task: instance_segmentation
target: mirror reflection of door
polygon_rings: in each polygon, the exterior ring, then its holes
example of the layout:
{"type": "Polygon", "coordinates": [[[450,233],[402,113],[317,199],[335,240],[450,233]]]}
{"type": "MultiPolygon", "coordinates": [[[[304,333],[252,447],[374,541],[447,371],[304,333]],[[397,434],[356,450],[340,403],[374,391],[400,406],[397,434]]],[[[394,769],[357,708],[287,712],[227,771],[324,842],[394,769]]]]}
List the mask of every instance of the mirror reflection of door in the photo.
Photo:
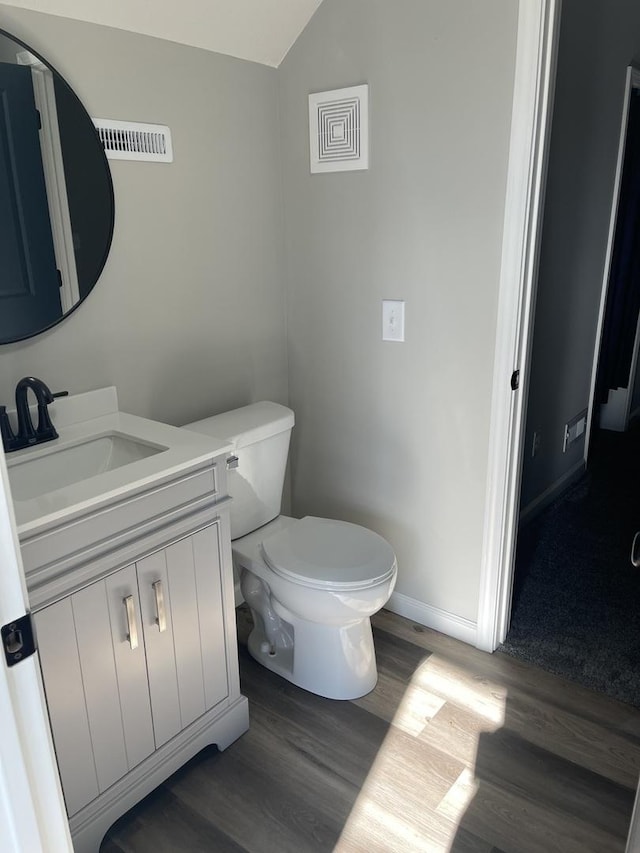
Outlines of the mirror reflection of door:
{"type": "Polygon", "coordinates": [[[40,119],[35,104],[31,70],[25,66],[0,63],[0,270],[0,339],[25,337],[31,334],[34,327],[45,328],[62,317],[59,274],[56,263],[49,214],[39,135],[40,119]]]}
{"type": "Polygon", "coordinates": [[[45,59],[25,43],[0,28],[0,346],[39,334],[70,314],[86,298],[100,277],[109,253],[114,228],[114,195],[109,167],[102,144],[90,116],[68,84],[45,59]]]}
{"type": "Polygon", "coordinates": [[[63,314],[71,311],[81,299],[76,264],[74,238],[70,214],[70,205],[67,190],[67,176],[64,162],[58,104],[59,88],[56,84],[52,70],[34,54],[26,50],[16,53],[17,65],[30,66],[36,107],[40,117],[40,130],[39,137],[54,250],[60,281],[60,294],[63,314]]]}

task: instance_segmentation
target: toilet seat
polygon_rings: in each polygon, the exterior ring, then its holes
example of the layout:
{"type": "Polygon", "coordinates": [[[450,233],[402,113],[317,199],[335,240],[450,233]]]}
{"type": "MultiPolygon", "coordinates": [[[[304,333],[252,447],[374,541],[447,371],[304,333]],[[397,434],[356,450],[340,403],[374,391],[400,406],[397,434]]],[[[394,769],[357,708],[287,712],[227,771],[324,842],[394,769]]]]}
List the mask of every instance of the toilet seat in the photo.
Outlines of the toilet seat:
{"type": "Polygon", "coordinates": [[[262,551],[265,561],[273,572],[290,581],[308,587],[338,591],[345,591],[374,586],[387,580],[395,571],[396,561],[392,548],[381,536],[366,528],[346,522],[312,517],[306,517],[276,532],[262,541],[262,551]]]}

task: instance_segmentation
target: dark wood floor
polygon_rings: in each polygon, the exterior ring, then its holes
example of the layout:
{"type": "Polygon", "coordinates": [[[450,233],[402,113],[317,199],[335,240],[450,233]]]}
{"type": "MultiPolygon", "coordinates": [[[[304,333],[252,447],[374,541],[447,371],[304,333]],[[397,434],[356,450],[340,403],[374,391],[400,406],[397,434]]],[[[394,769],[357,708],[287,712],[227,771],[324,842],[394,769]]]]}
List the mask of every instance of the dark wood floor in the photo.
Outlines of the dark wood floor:
{"type": "Polygon", "coordinates": [[[329,701],[298,689],[255,663],[246,653],[249,613],[239,610],[239,626],[242,687],[250,702],[251,730],[221,754],[214,747],[204,751],[122,819],[110,830],[100,853],[166,853],[173,851],[232,853],[305,853],[309,851],[452,851],[456,853],[578,853],[623,851],[640,767],[640,711],[498,653],[490,656],[385,611],[373,618],[380,678],[374,693],[355,702],[329,701]]]}

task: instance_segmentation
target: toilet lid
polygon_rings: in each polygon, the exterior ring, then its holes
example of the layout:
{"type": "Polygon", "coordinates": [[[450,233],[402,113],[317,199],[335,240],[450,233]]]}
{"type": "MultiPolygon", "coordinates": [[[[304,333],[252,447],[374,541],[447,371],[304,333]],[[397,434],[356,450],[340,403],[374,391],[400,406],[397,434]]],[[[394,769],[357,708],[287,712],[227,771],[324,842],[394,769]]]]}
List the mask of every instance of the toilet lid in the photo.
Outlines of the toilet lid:
{"type": "Polygon", "coordinates": [[[353,589],[371,586],[384,580],[392,574],[396,566],[395,555],[389,543],[373,531],[351,523],[311,517],[305,517],[262,541],[262,548],[266,562],[275,573],[301,584],[318,588],[343,589],[353,589]]]}

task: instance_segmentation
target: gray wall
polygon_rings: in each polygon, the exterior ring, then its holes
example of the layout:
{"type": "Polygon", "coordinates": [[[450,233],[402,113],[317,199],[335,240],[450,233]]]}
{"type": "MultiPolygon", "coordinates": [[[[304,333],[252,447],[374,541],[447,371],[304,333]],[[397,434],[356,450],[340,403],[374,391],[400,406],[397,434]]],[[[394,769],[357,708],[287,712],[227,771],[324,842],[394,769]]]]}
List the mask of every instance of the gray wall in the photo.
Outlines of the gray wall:
{"type": "Polygon", "coordinates": [[[475,621],[477,613],[497,302],[517,24],[517,4],[507,0],[398,0],[325,0],[279,69],[285,209],[290,397],[297,416],[292,455],[292,488],[296,514],[316,514],[362,522],[386,535],[397,551],[400,567],[397,591],[418,601],[475,621]],[[371,167],[366,172],[309,175],[307,93],[362,83],[370,83],[371,167]],[[407,300],[406,344],[381,342],[381,298],[407,300]]]}
{"type": "Polygon", "coordinates": [[[640,4],[635,0],[563,0],[558,69],[538,289],[523,472],[522,505],[528,505],[579,462],[584,452],[584,442],[577,442],[566,454],[562,453],[563,432],[566,421],[587,407],[611,208],[625,81],[626,67],[640,50],[640,4]],[[540,453],[531,458],[533,431],[542,431],[540,453]]]}
{"type": "Polygon", "coordinates": [[[276,71],[263,66],[127,32],[26,11],[0,4],[0,26],[32,45],[65,76],[93,116],[168,124],[172,130],[175,158],[173,165],[111,161],[116,200],[116,221],[113,247],[100,281],[85,303],[58,327],[27,342],[0,347],[0,402],[10,403],[16,381],[25,374],[39,375],[54,388],[76,392],[115,383],[123,410],[177,424],[250,401],[267,398],[287,402],[287,376],[282,259],[282,229],[276,71]]]}

